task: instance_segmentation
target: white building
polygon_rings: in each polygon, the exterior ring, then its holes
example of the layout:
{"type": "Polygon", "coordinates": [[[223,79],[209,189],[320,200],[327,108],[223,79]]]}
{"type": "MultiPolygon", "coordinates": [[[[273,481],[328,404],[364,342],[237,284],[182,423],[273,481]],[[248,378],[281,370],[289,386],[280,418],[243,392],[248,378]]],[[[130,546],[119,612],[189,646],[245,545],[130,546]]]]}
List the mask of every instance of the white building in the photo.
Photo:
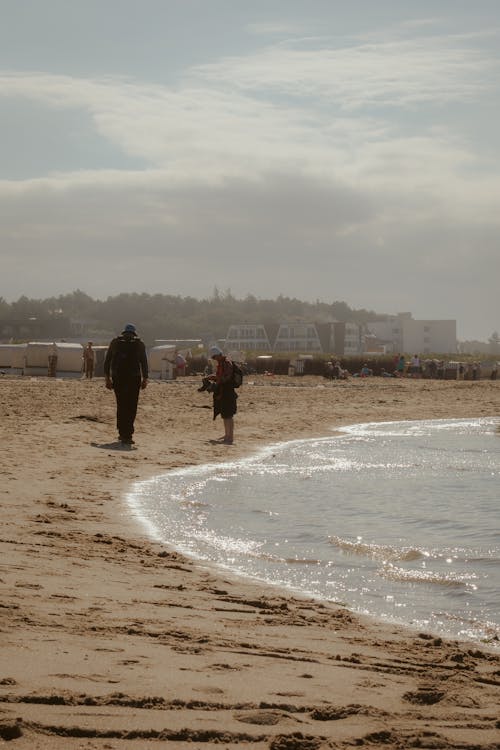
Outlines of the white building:
{"type": "Polygon", "coordinates": [[[286,323],[280,325],[277,334],[274,347],[274,352],[296,352],[311,353],[316,352],[321,353],[323,350],[317,328],[314,324],[306,323],[286,323]]]}
{"type": "Polygon", "coordinates": [[[364,336],[362,328],[358,323],[344,322],[314,323],[302,321],[296,321],[279,324],[271,323],[267,325],[248,324],[230,325],[224,345],[227,351],[237,350],[244,352],[263,352],[286,353],[299,352],[303,354],[311,354],[318,353],[344,355],[361,354],[363,350],[364,336]]]}
{"type": "Polygon", "coordinates": [[[436,353],[447,354],[457,352],[456,326],[456,320],[415,320],[410,313],[400,313],[394,316],[389,316],[383,321],[367,322],[367,328],[370,333],[374,334],[380,342],[392,345],[393,352],[428,354],[436,353]]]}
{"type": "Polygon", "coordinates": [[[343,355],[357,355],[362,353],[364,348],[363,344],[364,338],[361,327],[359,324],[351,322],[345,322],[345,327],[344,340],[343,355]]]}
{"type": "Polygon", "coordinates": [[[252,351],[271,351],[271,345],[264,325],[256,324],[246,324],[230,325],[225,342],[225,350],[252,351]]]}

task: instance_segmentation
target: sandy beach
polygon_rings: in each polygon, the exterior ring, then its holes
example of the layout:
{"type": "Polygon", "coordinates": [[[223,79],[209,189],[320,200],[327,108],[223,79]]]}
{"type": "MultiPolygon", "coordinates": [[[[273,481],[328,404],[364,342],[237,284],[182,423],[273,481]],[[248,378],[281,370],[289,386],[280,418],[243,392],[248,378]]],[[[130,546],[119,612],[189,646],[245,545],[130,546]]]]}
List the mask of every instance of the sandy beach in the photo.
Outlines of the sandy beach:
{"type": "Polygon", "coordinates": [[[198,380],[187,378],[170,383],[152,382],[141,395],[134,448],[122,449],[116,441],[114,398],[101,381],[13,378],[0,379],[2,532],[1,537],[1,585],[0,744],[22,750],[127,749],[171,748],[175,750],[248,747],[257,750],[315,750],[319,748],[499,748],[500,654],[470,643],[453,641],[363,618],[334,603],[313,601],[216,573],[149,539],[124,501],[130,483],[179,467],[248,455],[262,446],[284,440],[328,435],[335,426],[369,421],[500,416],[500,383],[378,379],[329,382],[319,378],[249,378],[240,391],[234,446],[209,442],[222,434],[220,421],[213,422],[208,395],[197,392],[198,380]]]}

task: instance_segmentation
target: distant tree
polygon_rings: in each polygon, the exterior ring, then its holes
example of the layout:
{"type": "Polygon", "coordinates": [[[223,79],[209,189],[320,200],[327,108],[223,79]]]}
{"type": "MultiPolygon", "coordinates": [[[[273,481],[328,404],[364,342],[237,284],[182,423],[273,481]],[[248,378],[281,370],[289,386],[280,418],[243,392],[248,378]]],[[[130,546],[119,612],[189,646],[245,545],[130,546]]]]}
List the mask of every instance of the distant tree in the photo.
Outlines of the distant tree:
{"type": "Polygon", "coordinates": [[[0,297],[0,319],[4,319],[8,317],[10,315],[10,311],[11,309],[9,303],[7,303],[3,297],[0,297]]]}
{"type": "Polygon", "coordinates": [[[42,319],[42,320],[49,316],[49,308],[43,301],[31,299],[24,295],[10,305],[11,317],[21,320],[33,318],[42,319]]]}
{"type": "Polygon", "coordinates": [[[500,337],[498,331],[494,331],[488,340],[490,346],[490,350],[492,354],[496,354],[500,353],[500,337]]]}
{"type": "Polygon", "coordinates": [[[460,352],[466,354],[476,355],[487,354],[490,348],[489,344],[487,342],[476,340],[466,340],[464,341],[458,341],[458,347],[460,352]]]}
{"type": "Polygon", "coordinates": [[[334,319],[342,322],[346,322],[352,318],[352,311],[350,307],[344,302],[339,302],[337,301],[332,303],[331,308],[331,313],[334,319]]]}
{"type": "Polygon", "coordinates": [[[157,338],[198,338],[207,333],[218,338],[225,338],[230,324],[245,322],[259,324],[277,323],[298,320],[321,323],[336,320],[356,322],[362,324],[368,319],[373,319],[381,316],[369,311],[352,309],[343,301],[328,303],[319,301],[309,302],[280,295],[275,299],[259,299],[249,293],[242,299],[236,299],[229,288],[223,294],[215,287],[212,296],[206,300],[165,294],[121,293],[103,300],[95,300],[80,289],[67,294],[36,301],[25,296],[10,304],[0,297],[0,318],[35,319],[49,322],[52,329],[56,324],[60,327],[64,320],[76,319],[84,322],[89,330],[101,332],[103,338],[114,332],[120,331],[125,323],[131,322],[136,325],[147,344],[152,344],[157,338]]]}

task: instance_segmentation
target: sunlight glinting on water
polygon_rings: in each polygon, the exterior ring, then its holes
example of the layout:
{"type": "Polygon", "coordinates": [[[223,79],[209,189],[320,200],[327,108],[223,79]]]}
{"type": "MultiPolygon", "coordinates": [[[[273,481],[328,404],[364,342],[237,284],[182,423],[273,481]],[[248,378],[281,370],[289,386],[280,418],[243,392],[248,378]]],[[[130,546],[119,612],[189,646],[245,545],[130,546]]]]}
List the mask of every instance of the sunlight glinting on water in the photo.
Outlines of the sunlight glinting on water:
{"type": "Polygon", "coordinates": [[[353,425],[336,432],[331,438],[291,442],[268,447],[252,458],[229,463],[179,470],[135,486],[129,496],[130,505],[155,537],[208,564],[312,596],[340,601],[355,610],[461,638],[488,639],[500,634],[498,592],[500,581],[500,536],[498,526],[498,492],[500,472],[500,436],[496,430],[499,420],[491,419],[447,420],[353,425]]]}

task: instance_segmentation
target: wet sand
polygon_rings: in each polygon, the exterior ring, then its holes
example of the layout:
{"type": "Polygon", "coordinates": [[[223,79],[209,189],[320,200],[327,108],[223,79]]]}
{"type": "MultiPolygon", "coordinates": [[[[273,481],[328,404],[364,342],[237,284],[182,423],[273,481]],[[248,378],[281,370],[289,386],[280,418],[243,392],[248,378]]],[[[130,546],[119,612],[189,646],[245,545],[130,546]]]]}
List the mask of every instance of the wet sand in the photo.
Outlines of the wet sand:
{"type": "Polygon", "coordinates": [[[310,601],[275,589],[229,578],[199,565],[147,537],[123,499],[131,482],[166,472],[172,468],[247,455],[263,445],[288,439],[328,435],[335,426],[367,421],[500,416],[500,383],[375,379],[331,383],[319,378],[256,378],[241,388],[234,446],[211,444],[222,433],[220,421],[212,422],[209,395],[197,392],[198,381],[187,378],[171,383],[152,382],[140,398],[134,449],[121,449],[116,440],[114,398],[101,381],[6,378],[0,380],[2,510],[0,632],[0,743],[24,750],[91,748],[125,750],[247,747],[256,750],[305,750],[362,747],[499,748],[500,656],[486,647],[435,638],[430,634],[392,626],[355,615],[336,603],[310,601]]]}

